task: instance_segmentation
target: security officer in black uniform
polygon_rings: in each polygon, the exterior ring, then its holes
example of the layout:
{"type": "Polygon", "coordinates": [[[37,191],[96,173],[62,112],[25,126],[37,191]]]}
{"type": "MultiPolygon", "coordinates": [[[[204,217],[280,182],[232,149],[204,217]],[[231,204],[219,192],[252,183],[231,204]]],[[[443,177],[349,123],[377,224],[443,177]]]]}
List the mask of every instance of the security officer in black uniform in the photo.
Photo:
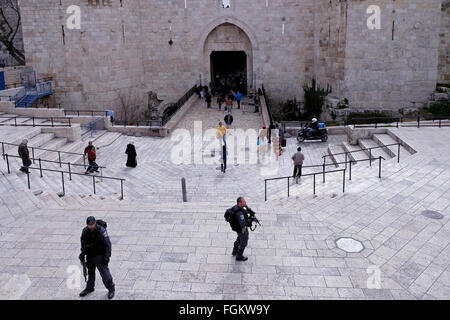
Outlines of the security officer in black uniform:
{"type": "Polygon", "coordinates": [[[79,258],[83,263],[86,255],[87,259],[86,264],[88,271],[88,279],[86,288],[80,294],[81,298],[94,291],[95,281],[95,267],[99,271],[105,286],[108,290],[108,298],[113,299],[115,292],[115,286],[108,267],[111,255],[111,243],[109,237],[105,228],[96,223],[95,217],[91,216],[87,218],[87,226],[83,229],[81,237],[81,253],[79,258]]]}
{"type": "Polygon", "coordinates": [[[249,237],[249,232],[247,227],[252,225],[252,221],[249,216],[249,213],[246,206],[246,200],[242,197],[237,198],[237,204],[232,209],[235,213],[240,227],[240,231],[236,231],[238,236],[236,241],[234,242],[234,246],[232,254],[236,256],[236,261],[244,261],[248,260],[248,257],[243,256],[244,250],[247,245],[249,237]]]}

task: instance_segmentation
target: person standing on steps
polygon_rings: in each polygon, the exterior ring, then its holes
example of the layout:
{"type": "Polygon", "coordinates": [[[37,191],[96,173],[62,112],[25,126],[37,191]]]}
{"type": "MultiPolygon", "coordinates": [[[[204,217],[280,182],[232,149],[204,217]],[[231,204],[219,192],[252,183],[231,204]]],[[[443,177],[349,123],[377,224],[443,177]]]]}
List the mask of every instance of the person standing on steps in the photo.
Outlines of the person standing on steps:
{"type": "Polygon", "coordinates": [[[226,146],[226,137],[227,129],[223,126],[222,122],[219,122],[219,125],[216,132],[216,137],[219,141],[220,148],[218,149],[221,150],[222,148],[222,146],[225,146],[226,146]],[[223,145],[222,143],[223,141],[223,145]]]}
{"type": "Polygon", "coordinates": [[[226,98],[225,101],[226,106],[225,107],[225,111],[231,111],[232,109],[233,102],[232,101],[230,98],[226,98]]]}
{"type": "Polygon", "coordinates": [[[95,161],[96,159],[96,155],[95,148],[93,145],[92,141],[89,141],[88,145],[85,149],[84,151],[84,155],[88,157],[88,161],[89,165],[85,173],[86,174],[96,172],[98,172],[98,166],[95,161]]]}
{"type": "Polygon", "coordinates": [[[293,177],[295,180],[296,184],[298,184],[298,180],[301,179],[302,172],[302,168],[303,162],[305,159],[304,155],[301,152],[301,147],[298,147],[297,152],[292,157],[292,159],[294,163],[294,168],[293,177]]]}
{"type": "Polygon", "coordinates": [[[244,197],[239,197],[237,200],[237,204],[231,209],[235,214],[240,227],[237,231],[237,238],[234,244],[232,255],[235,256],[237,261],[244,261],[248,260],[248,257],[243,256],[244,251],[248,243],[249,235],[248,226],[251,226],[252,222],[249,216],[249,213],[246,206],[246,201],[244,197]]]}
{"type": "Polygon", "coordinates": [[[229,129],[231,128],[231,125],[233,121],[233,116],[232,116],[230,111],[228,111],[228,114],[224,117],[225,125],[226,123],[226,128],[229,129]]]}
{"type": "Polygon", "coordinates": [[[271,141],[272,135],[274,132],[275,126],[273,122],[271,122],[269,126],[268,135],[268,143],[271,144],[271,141]]]}
{"type": "Polygon", "coordinates": [[[95,269],[97,268],[102,278],[103,283],[108,290],[108,298],[111,299],[115,296],[115,285],[108,266],[110,261],[112,246],[106,229],[107,225],[105,221],[97,220],[91,215],[86,221],[87,226],[83,229],[81,237],[81,252],[79,256],[80,261],[84,264],[85,263],[88,270],[88,279],[86,288],[79,294],[81,298],[94,291],[95,283],[95,269]]]}
{"type": "Polygon", "coordinates": [[[212,97],[209,91],[206,91],[205,96],[205,100],[207,104],[207,107],[208,109],[211,108],[212,97]]]}
{"type": "Polygon", "coordinates": [[[235,97],[236,101],[237,101],[238,109],[240,109],[241,105],[242,95],[238,90],[237,93],[235,97]]]}
{"type": "Polygon", "coordinates": [[[28,168],[32,163],[32,162],[29,155],[29,151],[27,146],[28,140],[24,138],[18,148],[18,153],[22,161],[23,166],[20,169],[20,171],[28,174],[29,173],[29,169],[28,168]]]}
{"type": "Polygon", "coordinates": [[[221,171],[224,173],[226,173],[227,157],[227,150],[225,144],[222,149],[222,156],[221,171]]]}
{"type": "Polygon", "coordinates": [[[224,102],[224,97],[221,95],[219,95],[217,99],[217,102],[219,107],[219,111],[221,111],[221,107],[224,102]]]}
{"type": "Polygon", "coordinates": [[[136,159],[137,155],[136,150],[134,144],[134,142],[130,142],[127,146],[126,152],[125,152],[127,155],[127,161],[126,166],[129,167],[135,168],[137,165],[137,161],[136,159]]]}

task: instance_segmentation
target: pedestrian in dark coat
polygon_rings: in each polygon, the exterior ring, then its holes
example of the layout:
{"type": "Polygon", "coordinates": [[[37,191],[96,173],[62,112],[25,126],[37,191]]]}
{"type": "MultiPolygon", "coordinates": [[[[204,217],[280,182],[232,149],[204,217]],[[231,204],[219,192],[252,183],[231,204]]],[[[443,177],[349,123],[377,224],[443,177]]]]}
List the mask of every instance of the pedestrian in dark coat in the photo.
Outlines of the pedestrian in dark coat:
{"type": "Polygon", "coordinates": [[[108,290],[108,298],[111,299],[115,296],[115,285],[109,269],[108,267],[110,260],[112,248],[110,239],[106,230],[106,223],[100,220],[97,222],[93,216],[87,218],[87,226],[83,229],[81,237],[81,252],[79,256],[80,261],[86,265],[88,273],[88,279],[86,288],[79,294],[81,298],[94,291],[95,281],[95,269],[97,268],[100,273],[103,283],[108,290]],[[99,225],[103,222],[103,226],[99,225]]]}
{"type": "Polygon", "coordinates": [[[134,142],[130,142],[127,146],[126,153],[128,157],[127,156],[127,161],[126,166],[129,167],[135,168],[137,165],[137,161],[136,159],[137,155],[136,150],[134,144],[134,142]]]}
{"type": "Polygon", "coordinates": [[[28,141],[27,139],[23,139],[22,143],[20,144],[18,149],[18,153],[22,160],[23,165],[20,170],[21,171],[25,173],[29,173],[29,169],[28,168],[32,163],[32,162],[29,155],[29,151],[27,145],[28,141]]]}

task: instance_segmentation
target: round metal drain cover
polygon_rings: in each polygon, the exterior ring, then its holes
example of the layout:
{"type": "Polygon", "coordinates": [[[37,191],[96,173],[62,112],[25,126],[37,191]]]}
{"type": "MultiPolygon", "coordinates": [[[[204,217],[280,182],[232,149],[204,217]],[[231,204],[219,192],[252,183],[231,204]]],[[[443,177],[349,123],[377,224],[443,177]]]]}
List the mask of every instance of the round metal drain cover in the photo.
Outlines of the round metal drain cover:
{"type": "Polygon", "coordinates": [[[443,219],[444,216],[440,213],[436,211],[428,210],[424,210],[426,211],[422,211],[422,215],[428,218],[435,219],[443,219]]]}
{"type": "Polygon", "coordinates": [[[364,248],[363,244],[359,241],[352,238],[339,238],[336,242],[337,247],[346,252],[352,253],[356,253],[361,252],[364,248]]]}

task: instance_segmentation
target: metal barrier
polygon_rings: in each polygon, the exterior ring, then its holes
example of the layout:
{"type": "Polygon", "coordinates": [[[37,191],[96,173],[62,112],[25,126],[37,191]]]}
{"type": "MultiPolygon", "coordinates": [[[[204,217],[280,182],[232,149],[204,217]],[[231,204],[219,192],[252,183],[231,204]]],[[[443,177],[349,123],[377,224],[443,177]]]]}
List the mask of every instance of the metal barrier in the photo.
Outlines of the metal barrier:
{"type": "MultiPolygon", "coordinates": [[[[327,182],[326,181],[326,174],[328,173],[343,172],[343,192],[345,192],[345,173],[347,170],[347,165],[349,162],[349,181],[353,180],[352,179],[352,163],[357,161],[351,161],[353,160],[341,162],[334,164],[325,164],[318,165],[302,166],[302,169],[308,168],[321,167],[323,168],[321,172],[317,172],[308,174],[301,174],[300,177],[307,176],[313,176],[313,193],[315,196],[316,175],[323,175],[323,183],[327,182]],[[324,169],[328,166],[333,166],[337,164],[344,164],[346,165],[345,169],[333,170],[331,171],[327,171],[324,169]]],[[[296,179],[292,176],[288,176],[286,177],[281,177],[265,179],[265,201],[267,201],[267,181],[286,179],[288,180],[288,198],[290,195],[289,186],[290,179],[296,179]]],[[[384,157],[380,156],[377,158],[373,158],[358,160],[361,161],[369,161],[371,162],[377,160],[379,161],[379,171],[378,176],[381,180],[382,168],[382,160],[386,160],[384,157]]]]}
{"type": "Polygon", "coordinates": [[[400,128],[405,123],[417,123],[417,128],[420,128],[421,122],[432,121],[438,121],[438,127],[441,128],[442,126],[442,120],[450,120],[450,115],[445,114],[437,115],[425,116],[414,116],[410,117],[406,116],[400,117],[382,117],[360,118],[352,118],[345,121],[345,125],[353,125],[354,128],[363,127],[373,126],[376,128],[381,126],[379,125],[390,126],[394,123],[397,128],[400,128]]]}
{"type": "MultiPolygon", "coordinates": [[[[347,163],[348,158],[348,154],[353,153],[370,150],[369,151],[369,160],[372,159],[372,150],[375,149],[383,148],[391,146],[396,146],[398,147],[397,156],[397,163],[401,162],[400,161],[400,151],[401,143],[398,143],[394,144],[390,144],[376,147],[366,148],[358,150],[344,152],[326,155],[322,156],[325,165],[326,161],[327,156],[328,157],[345,154],[345,163],[347,163]]],[[[362,161],[366,161],[364,160],[358,160],[354,162],[362,161]]],[[[370,162],[370,167],[372,163],[373,162],[370,162]]],[[[346,167],[347,169],[347,164],[346,167]]]]}
{"type": "MultiPolygon", "coordinates": [[[[313,193],[315,196],[316,192],[316,175],[320,175],[328,173],[343,172],[343,192],[345,192],[345,169],[338,169],[340,170],[336,170],[321,172],[306,174],[301,174],[300,177],[309,176],[313,176],[313,193]]],[[[288,182],[287,189],[288,198],[290,195],[290,179],[295,179],[295,178],[291,176],[286,176],[288,177],[281,177],[275,178],[265,179],[265,201],[267,201],[267,181],[288,179],[287,180],[288,182]]]]}
{"type": "Polygon", "coordinates": [[[81,115],[86,115],[86,113],[89,117],[89,115],[93,117],[96,115],[104,116],[106,117],[110,111],[89,110],[65,110],[64,108],[64,113],[67,117],[68,114],[80,116],[81,115]]]}
{"type": "Polygon", "coordinates": [[[177,111],[193,96],[197,89],[197,85],[195,85],[189,90],[175,103],[166,108],[162,117],[162,126],[165,126],[170,120],[177,111]]]}
{"type": "Polygon", "coordinates": [[[4,116],[0,115],[0,119],[7,119],[2,122],[0,122],[0,126],[14,126],[16,127],[21,126],[44,127],[71,127],[71,119],[73,118],[67,117],[39,117],[17,116],[4,116]],[[25,119],[30,120],[33,122],[29,124],[19,123],[17,121],[17,119],[25,119]],[[36,120],[43,120],[50,121],[50,124],[48,124],[36,123],[36,120]],[[68,123],[59,123],[55,124],[55,120],[57,123],[59,120],[68,121],[68,123]],[[3,123],[7,121],[12,121],[10,120],[14,120],[14,123],[3,123]]]}
{"type": "Polygon", "coordinates": [[[267,127],[271,124],[273,123],[273,119],[269,103],[268,102],[268,101],[267,97],[266,92],[263,84],[262,87],[262,91],[266,105],[270,121],[270,122],[268,125],[267,123],[267,127]]]}
{"type": "MultiPolygon", "coordinates": [[[[124,197],[123,186],[123,182],[126,181],[125,179],[112,177],[107,177],[102,175],[98,176],[94,175],[93,176],[89,176],[85,174],[77,173],[71,171],[70,166],[71,165],[69,162],[69,171],[66,171],[50,169],[42,168],[41,163],[42,159],[39,159],[40,164],[40,168],[28,167],[28,169],[35,170],[39,170],[41,179],[43,176],[43,172],[54,172],[61,173],[62,182],[63,194],[65,194],[65,181],[64,174],[68,174],[71,182],[72,180],[72,175],[76,175],[81,176],[88,178],[92,177],[94,194],[96,194],[95,179],[97,177],[101,179],[114,180],[120,181],[121,185],[121,198],[123,201],[124,197]]],[[[8,173],[10,173],[9,157],[21,158],[19,157],[6,154],[6,160],[8,173]]],[[[31,189],[30,176],[28,171],[27,173],[28,189],[31,189]]]]}
{"type": "MultiPolygon", "coordinates": [[[[40,150],[48,152],[53,152],[58,154],[58,159],[59,159],[58,163],[60,163],[60,167],[61,167],[63,162],[61,160],[61,154],[65,154],[82,156],[83,158],[83,165],[86,169],[86,159],[85,154],[81,153],[76,153],[64,151],[54,150],[41,148],[39,147],[27,147],[32,149],[32,159],[36,158],[35,157],[35,150],[40,150]]],[[[0,142],[2,146],[2,154],[4,161],[5,159],[5,145],[16,146],[17,148],[20,144],[16,144],[4,142],[0,142]]]]}

